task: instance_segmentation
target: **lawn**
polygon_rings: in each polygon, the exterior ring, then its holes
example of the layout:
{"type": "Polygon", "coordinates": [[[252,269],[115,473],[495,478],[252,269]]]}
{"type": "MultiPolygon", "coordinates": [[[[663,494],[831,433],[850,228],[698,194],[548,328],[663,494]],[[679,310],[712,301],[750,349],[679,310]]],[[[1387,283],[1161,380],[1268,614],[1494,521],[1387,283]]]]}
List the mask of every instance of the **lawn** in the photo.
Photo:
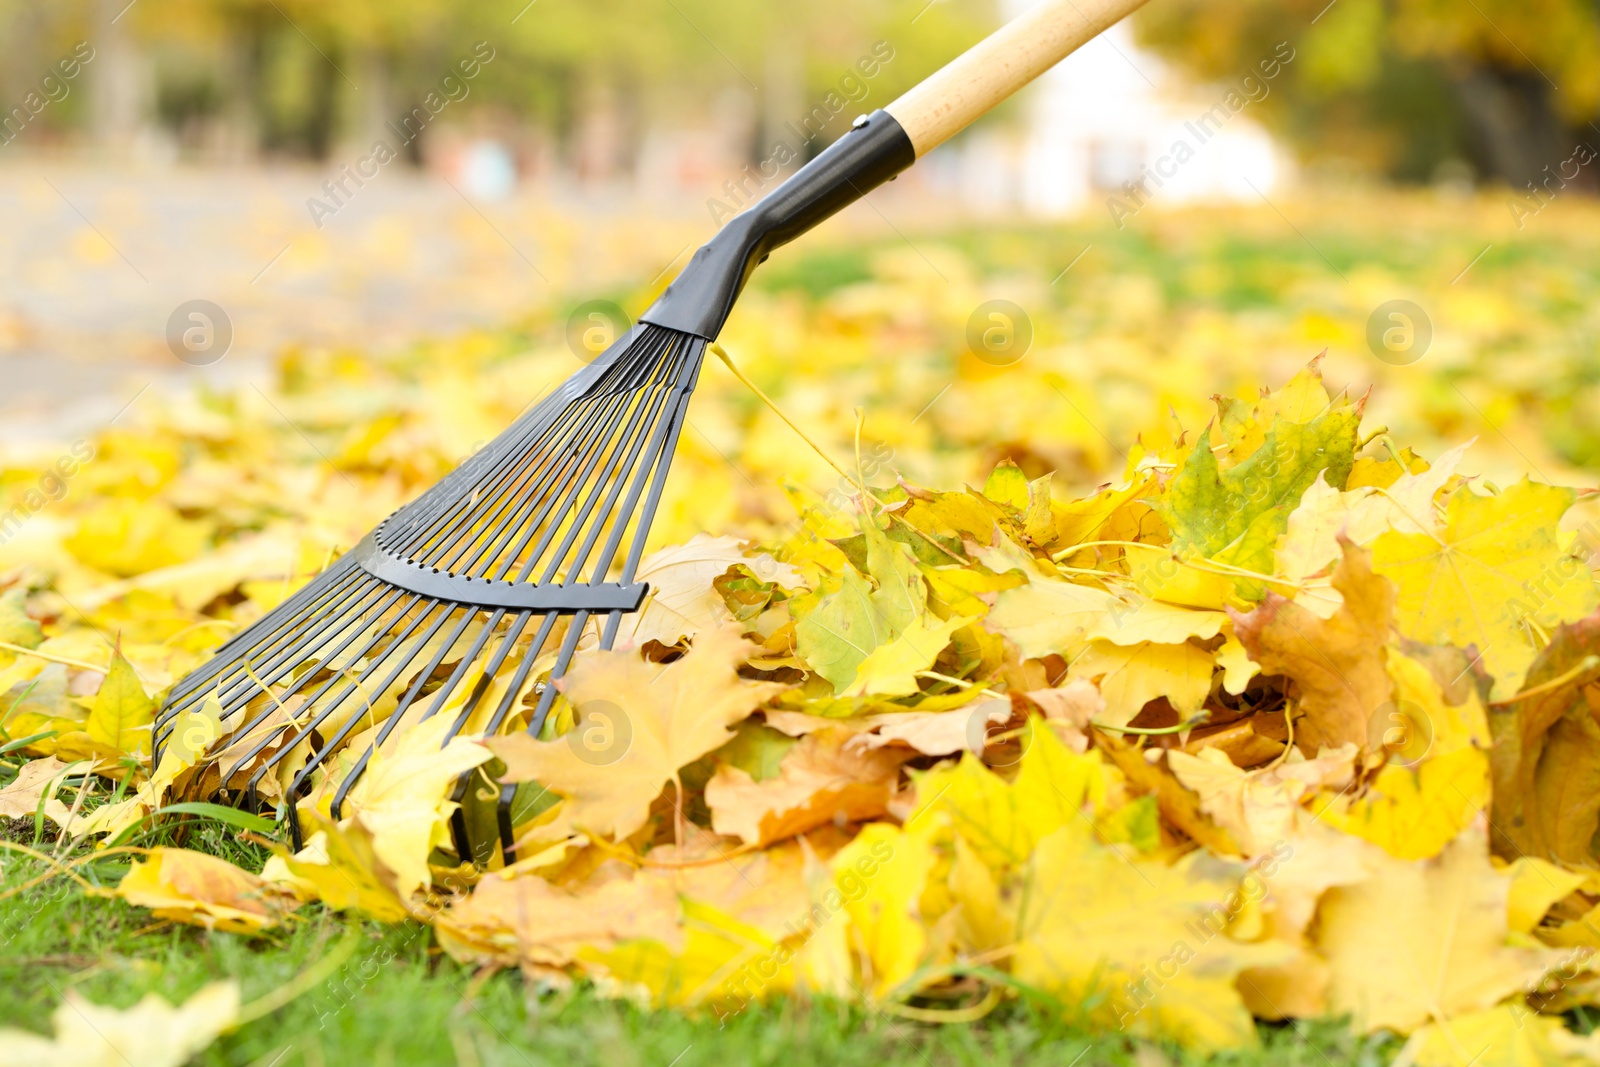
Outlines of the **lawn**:
{"type": "MultiPolygon", "coordinates": [[[[788,1000],[754,1007],[724,1020],[710,1014],[692,1017],[601,997],[585,986],[559,991],[529,985],[513,972],[490,974],[459,965],[435,948],[427,926],[354,922],[317,910],[282,932],[254,939],[158,921],[118,900],[94,899],[61,878],[0,903],[0,1018],[42,1021],[71,988],[96,1003],[129,1006],[150,991],[177,1003],[220,975],[238,977],[245,1003],[294,991],[291,1002],[227,1035],[193,1062],[221,1067],[315,1067],[345,1063],[422,1067],[530,1064],[680,1065],[829,1063],[843,1065],[1129,1065],[1201,1064],[1363,1067],[1385,1062],[1395,1043],[1354,1037],[1337,1022],[1262,1027],[1262,1051],[1199,1058],[1171,1048],[1087,1034],[1021,1001],[972,1026],[935,1026],[841,1002],[788,1000]]],[[[190,844],[237,856],[250,852],[213,826],[190,844]]],[[[43,863],[7,861],[2,892],[49,870],[43,863]]],[[[114,884],[118,866],[109,859],[88,870],[114,884]]]]}
{"type": "MultiPolygon", "coordinates": [[[[1587,252],[1600,232],[1600,210],[1571,197],[1517,230],[1497,197],[1348,192],[1258,206],[1143,213],[1120,231],[1097,217],[1065,225],[920,228],[863,242],[828,231],[759,272],[721,340],[735,364],[773,399],[781,417],[708,358],[650,546],[676,546],[700,531],[737,536],[834,577],[867,553],[845,500],[865,482],[887,497],[903,480],[953,494],[966,484],[1007,505],[1016,530],[1034,499],[1024,481],[1053,473],[1045,510],[1154,469],[1170,470],[1208,427],[1249,439],[1211,400],[1285,385],[1321,351],[1330,412],[1352,410],[1347,451],[1391,479],[1453,446],[1477,438],[1464,469],[1499,488],[1522,478],[1584,487],[1600,460],[1599,266],[1587,252]],[[994,300],[1023,311],[1033,340],[1017,359],[984,358],[966,339],[994,300]],[[1428,320],[1424,351],[1379,350],[1374,314],[1394,300],[1410,300],[1428,320]]],[[[710,1004],[652,1011],[644,987],[459,960],[424,923],[370,923],[311,902],[259,934],[223,933],[171,921],[109,896],[131,860],[21,818],[6,820],[0,881],[0,1017],[41,1033],[69,990],[94,1003],[128,1007],[151,991],[177,1003],[218,978],[238,979],[246,1020],[197,1056],[196,1063],[240,1065],[580,1063],[682,1065],[721,1063],[1379,1064],[1396,1054],[1404,1035],[1355,1033],[1347,1018],[1255,1024],[1261,1047],[1206,1055],[1171,1044],[1131,1040],[1105,1026],[1105,996],[1067,1004],[1008,980],[975,1021],[936,1025],[931,1002],[976,993],[972,982],[885,1000],[783,995],[720,1020],[710,1004]],[[71,862],[85,884],[54,875],[33,848],[71,862]]],[[[255,620],[377,521],[470,455],[545,389],[581,366],[565,340],[567,306],[557,301],[508,326],[381,352],[287,348],[266,388],[163,398],[91,439],[92,453],[0,548],[0,593],[25,592],[27,618],[2,613],[0,743],[83,719],[85,677],[117,647],[152,697],[202,662],[217,638],[255,620]],[[43,644],[16,644],[36,620],[43,644]]],[[[1191,849],[1210,822],[1195,815],[1176,833],[1108,771],[1120,809],[1095,810],[1095,832],[1157,866],[1191,849]]],[[[117,844],[195,848],[259,874],[272,852],[260,835],[192,813],[127,831],[117,844]]],[[[1456,834],[1472,839],[1491,880],[1481,805],[1469,800],[1426,845],[1375,829],[1341,809],[1341,829],[1404,860],[1433,860],[1456,834]]],[[[37,487],[64,445],[0,455],[0,488],[17,497],[37,487]]],[[[1039,546],[1038,559],[1101,581],[1123,562],[1075,555],[1075,544],[1128,545],[1133,533],[1039,546]]],[[[1174,644],[1205,660],[1199,699],[1222,657],[1220,600],[1208,635],[1174,644]]],[[[1584,888],[1542,903],[1547,933],[1591,904],[1584,888]]],[[[43,746],[20,741],[0,752],[0,788],[43,746]]],[[[1487,791],[1487,744],[1466,725],[1450,742],[1476,761],[1487,791]]],[[[105,776],[82,792],[85,813],[119,798],[105,776]]],[[[1473,647],[1472,634],[1420,634],[1443,654],[1473,647]]],[[[1253,693],[1272,715],[1290,690],[1271,678],[1253,693]]],[[[1589,493],[1563,519],[1567,531],[1597,514],[1589,493]]],[[[655,294],[643,289],[607,294],[635,313],[655,294]]],[[[659,839],[636,838],[643,852],[666,843],[672,818],[657,808],[659,839]]],[[[1583,679],[1582,663],[1543,684],[1561,692],[1583,679]]],[[[1168,705],[1153,732],[1176,733],[1179,718],[1168,705]]],[[[1580,1003],[1564,1018],[1580,1034],[1591,1027],[1580,1003]]],[[[121,750],[137,755],[145,734],[128,731],[121,750]]],[[[1554,517],[1539,532],[1555,554],[1554,517]]],[[[1112,730],[1131,729],[1142,700],[1112,730]]]]}

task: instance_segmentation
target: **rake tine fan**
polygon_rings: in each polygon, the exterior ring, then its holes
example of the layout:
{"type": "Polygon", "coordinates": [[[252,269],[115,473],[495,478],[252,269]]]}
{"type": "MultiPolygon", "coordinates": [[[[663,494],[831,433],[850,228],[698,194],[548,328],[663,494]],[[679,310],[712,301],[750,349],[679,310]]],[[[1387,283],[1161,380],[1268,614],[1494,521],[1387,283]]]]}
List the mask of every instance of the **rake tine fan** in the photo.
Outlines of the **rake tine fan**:
{"type": "MultiPolygon", "coordinates": [[[[389,517],[322,574],[216,651],[212,659],[173,688],[152,726],[156,761],[188,713],[202,714],[221,735],[203,756],[204,783],[221,798],[256,810],[266,798],[286,807],[294,846],[304,845],[296,800],[310,793],[320,774],[337,773],[330,813],[337,819],[375,754],[400,725],[452,713],[445,741],[464,731],[494,733],[530,699],[529,731],[542,729],[581,636],[596,622],[600,648],[611,647],[624,613],[638,610],[649,590],[634,578],[708,343],[715,339],[753,269],[769,254],[896,175],[1144,0],[1045,0],[845,135],[708,242],[629,333],[427,492],[389,517]]],[[[482,863],[492,858],[493,842],[473,839],[463,810],[452,823],[458,856],[482,863]]],[[[513,858],[512,789],[498,797],[496,822],[504,859],[513,858]]],[[[457,782],[455,800],[469,792],[471,774],[457,782]]]]}

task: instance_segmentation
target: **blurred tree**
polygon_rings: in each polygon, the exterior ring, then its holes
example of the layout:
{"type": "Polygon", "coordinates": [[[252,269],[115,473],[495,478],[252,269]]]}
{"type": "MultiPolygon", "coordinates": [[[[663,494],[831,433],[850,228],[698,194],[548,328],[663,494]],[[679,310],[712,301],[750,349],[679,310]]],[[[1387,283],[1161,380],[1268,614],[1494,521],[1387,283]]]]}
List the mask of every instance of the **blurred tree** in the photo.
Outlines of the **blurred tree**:
{"type": "MultiPolygon", "coordinates": [[[[1284,40],[1297,51],[1259,107],[1261,115],[1312,159],[1347,159],[1399,179],[1426,180],[1449,159],[1467,159],[1481,177],[1502,179],[1521,189],[1558,171],[1580,141],[1600,148],[1600,132],[1591,124],[1600,112],[1600,5],[1590,0],[1273,0],[1159,0],[1137,18],[1141,39],[1193,74],[1235,83],[1284,40]]],[[[1577,180],[1593,185],[1593,174],[1583,173],[1577,180]]]]}
{"type": "Polygon", "coordinates": [[[97,89],[88,127],[128,137],[139,122],[157,118],[188,144],[223,126],[253,150],[321,158],[342,138],[368,144],[388,123],[409,112],[481,40],[494,50],[495,60],[452,117],[481,108],[544,134],[576,163],[621,167],[647,127],[714,123],[739,130],[752,160],[762,159],[789,123],[798,128],[831,93],[848,104],[804,150],[809,155],[843,132],[853,114],[881,105],[996,23],[995,0],[818,0],[805,4],[719,0],[391,0],[172,0],[128,6],[126,0],[62,0],[48,5],[0,0],[0,85],[24,84],[35,67],[41,74],[62,44],[81,38],[108,49],[113,61],[89,68],[97,89]],[[869,80],[856,67],[885,41],[869,80]],[[151,85],[130,91],[134,69],[151,85]]]}

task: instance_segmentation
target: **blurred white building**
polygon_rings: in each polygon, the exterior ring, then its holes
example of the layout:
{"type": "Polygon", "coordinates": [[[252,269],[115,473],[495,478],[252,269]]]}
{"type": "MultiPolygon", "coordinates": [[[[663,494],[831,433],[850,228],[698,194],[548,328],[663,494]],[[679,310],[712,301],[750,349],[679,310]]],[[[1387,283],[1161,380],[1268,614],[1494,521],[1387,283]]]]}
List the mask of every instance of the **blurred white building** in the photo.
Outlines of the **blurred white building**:
{"type": "MultiPolygon", "coordinates": [[[[1249,111],[1276,88],[1264,71],[1280,74],[1285,59],[1269,54],[1260,58],[1264,66],[1240,71],[1234,82],[1210,86],[1188,83],[1152,53],[1139,49],[1127,24],[1119,24],[1045,74],[1019,98],[1026,115],[1021,125],[973,132],[943,163],[940,185],[956,185],[969,205],[995,211],[1022,209],[1042,216],[1060,216],[1096,210],[1136,212],[1144,203],[1175,203],[1212,199],[1257,199],[1256,190],[1268,195],[1283,180],[1288,164],[1285,156],[1249,111]]],[[[1032,0],[1006,0],[1005,10],[1010,17],[1029,6],[1032,0]]]]}

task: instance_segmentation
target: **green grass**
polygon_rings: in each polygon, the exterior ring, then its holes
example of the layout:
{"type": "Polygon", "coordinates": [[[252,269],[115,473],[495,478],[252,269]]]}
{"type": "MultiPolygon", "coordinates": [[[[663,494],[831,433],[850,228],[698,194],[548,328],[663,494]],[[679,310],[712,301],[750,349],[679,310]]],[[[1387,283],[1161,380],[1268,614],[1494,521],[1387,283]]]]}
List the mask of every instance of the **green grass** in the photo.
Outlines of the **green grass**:
{"type": "MultiPolygon", "coordinates": [[[[1087,1036],[1018,1004],[1006,1005],[977,1025],[936,1027],[894,1018],[859,1006],[791,999],[757,1007],[726,1020],[647,1011],[582,988],[567,992],[542,989],[513,972],[481,977],[439,952],[428,927],[350,922],[315,907],[304,909],[292,927],[253,938],[154,921],[149,913],[58,879],[0,901],[0,1020],[42,1031],[68,988],[97,1003],[130,1005],[152,990],[176,1002],[219,977],[237,977],[246,1005],[316,971],[332,953],[350,951],[348,959],[281,1009],[223,1037],[194,1062],[212,1065],[320,1067],[325,1064],[428,1065],[648,1065],[681,1067],[811,1063],[920,1067],[951,1064],[1158,1065],[1200,1063],[1334,1067],[1387,1063],[1394,1045],[1355,1039],[1338,1023],[1262,1028],[1263,1050],[1208,1059],[1184,1055],[1173,1049],[1087,1036]]],[[[227,841],[230,831],[206,825],[187,842],[243,862],[258,856],[255,847],[227,841]]],[[[5,854],[0,889],[14,887],[48,869],[36,860],[5,854]]],[[[91,881],[113,885],[122,867],[112,860],[83,869],[91,881]]]]}

